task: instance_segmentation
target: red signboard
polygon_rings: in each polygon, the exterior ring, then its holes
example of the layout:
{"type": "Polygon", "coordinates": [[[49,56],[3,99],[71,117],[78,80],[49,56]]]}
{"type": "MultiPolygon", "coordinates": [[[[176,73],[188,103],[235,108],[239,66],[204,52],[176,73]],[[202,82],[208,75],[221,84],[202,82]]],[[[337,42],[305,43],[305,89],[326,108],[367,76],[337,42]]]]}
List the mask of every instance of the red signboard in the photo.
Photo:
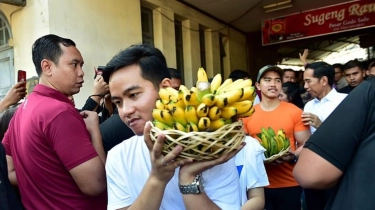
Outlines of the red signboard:
{"type": "Polygon", "coordinates": [[[301,39],[335,33],[363,28],[374,27],[375,25],[375,4],[374,0],[360,0],[362,1],[351,2],[299,13],[288,16],[271,19],[266,20],[262,22],[262,44],[265,45],[273,44],[301,39]]]}

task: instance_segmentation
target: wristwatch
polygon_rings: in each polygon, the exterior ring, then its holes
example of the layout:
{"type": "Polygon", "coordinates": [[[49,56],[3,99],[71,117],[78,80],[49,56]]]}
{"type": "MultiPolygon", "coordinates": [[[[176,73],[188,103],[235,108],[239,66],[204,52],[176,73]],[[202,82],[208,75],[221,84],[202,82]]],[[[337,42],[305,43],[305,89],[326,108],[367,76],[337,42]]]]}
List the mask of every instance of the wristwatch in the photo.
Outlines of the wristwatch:
{"type": "Polygon", "coordinates": [[[188,185],[179,185],[180,191],[183,194],[199,194],[203,192],[204,192],[204,180],[201,174],[197,175],[196,175],[192,183],[188,185]]]}

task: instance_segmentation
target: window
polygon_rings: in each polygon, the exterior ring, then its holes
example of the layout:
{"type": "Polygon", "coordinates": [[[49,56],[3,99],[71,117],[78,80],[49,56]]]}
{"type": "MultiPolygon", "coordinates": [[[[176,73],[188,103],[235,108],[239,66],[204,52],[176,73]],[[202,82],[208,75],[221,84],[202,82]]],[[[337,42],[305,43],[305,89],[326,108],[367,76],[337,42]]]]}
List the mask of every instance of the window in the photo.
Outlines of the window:
{"type": "Polygon", "coordinates": [[[0,15],[0,47],[8,47],[8,42],[10,38],[10,35],[8,26],[6,21],[2,15],[0,15]]]}
{"type": "Polygon", "coordinates": [[[175,20],[175,35],[176,53],[176,57],[177,69],[180,73],[182,78],[182,84],[184,84],[184,61],[183,56],[184,58],[183,51],[183,42],[182,29],[182,25],[181,21],[175,20]]]}
{"type": "Polygon", "coordinates": [[[141,15],[142,33],[142,40],[143,44],[147,44],[149,45],[154,46],[153,24],[153,14],[152,10],[149,9],[144,7],[141,7],[141,15]]]}
{"type": "Polygon", "coordinates": [[[200,29],[199,32],[199,37],[200,51],[201,67],[204,67],[202,68],[206,69],[206,58],[205,41],[205,31],[204,29],[200,29]]]}

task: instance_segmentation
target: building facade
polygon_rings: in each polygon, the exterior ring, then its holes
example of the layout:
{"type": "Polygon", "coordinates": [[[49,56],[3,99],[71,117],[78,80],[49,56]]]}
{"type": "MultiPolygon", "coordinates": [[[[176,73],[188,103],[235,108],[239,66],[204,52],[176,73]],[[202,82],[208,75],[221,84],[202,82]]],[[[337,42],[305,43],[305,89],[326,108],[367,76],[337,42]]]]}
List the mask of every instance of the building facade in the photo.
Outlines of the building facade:
{"type": "Polygon", "coordinates": [[[25,0],[26,6],[16,6],[0,2],[0,99],[4,96],[10,87],[15,84],[17,71],[21,69],[27,71],[27,78],[34,81],[38,78],[31,57],[31,46],[36,39],[47,34],[54,34],[74,40],[84,59],[85,83],[80,93],[75,96],[75,100],[78,107],[82,106],[86,99],[92,92],[94,72],[94,66],[104,65],[117,53],[133,44],[146,43],[153,45],[161,50],[167,59],[168,66],[176,68],[182,73],[185,85],[189,87],[195,84],[198,67],[204,67],[210,78],[220,72],[226,79],[231,70],[238,69],[246,70],[248,66],[247,55],[247,46],[246,35],[175,0],[58,0],[25,0]]]}

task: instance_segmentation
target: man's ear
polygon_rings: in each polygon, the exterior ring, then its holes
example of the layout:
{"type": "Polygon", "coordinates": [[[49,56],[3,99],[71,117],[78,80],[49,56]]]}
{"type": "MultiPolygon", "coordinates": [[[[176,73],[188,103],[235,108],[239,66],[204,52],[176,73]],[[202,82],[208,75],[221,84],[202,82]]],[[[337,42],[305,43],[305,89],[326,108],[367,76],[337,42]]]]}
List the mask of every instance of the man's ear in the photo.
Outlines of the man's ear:
{"type": "Polygon", "coordinates": [[[323,76],[321,79],[323,83],[323,85],[328,85],[328,77],[327,76],[323,76]]]}
{"type": "Polygon", "coordinates": [[[160,84],[159,83],[159,88],[163,88],[170,87],[172,86],[172,82],[171,79],[167,78],[165,78],[165,80],[164,78],[160,84]]]}
{"type": "Polygon", "coordinates": [[[52,75],[52,68],[51,68],[53,64],[52,61],[45,59],[44,58],[41,62],[41,67],[42,71],[45,75],[50,76],[52,75]]]}
{"type": "Polygon", "coordinates": [[[260,90],[260,84],[261,83],[257,82],[255,83],[255,87],[256,87],[259,92],[260,90]]]}

